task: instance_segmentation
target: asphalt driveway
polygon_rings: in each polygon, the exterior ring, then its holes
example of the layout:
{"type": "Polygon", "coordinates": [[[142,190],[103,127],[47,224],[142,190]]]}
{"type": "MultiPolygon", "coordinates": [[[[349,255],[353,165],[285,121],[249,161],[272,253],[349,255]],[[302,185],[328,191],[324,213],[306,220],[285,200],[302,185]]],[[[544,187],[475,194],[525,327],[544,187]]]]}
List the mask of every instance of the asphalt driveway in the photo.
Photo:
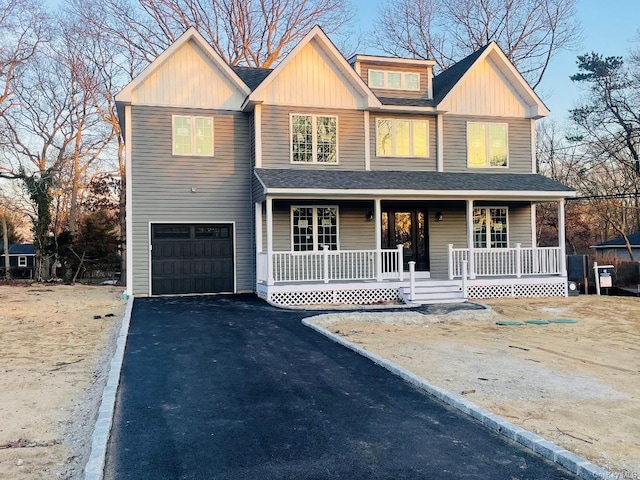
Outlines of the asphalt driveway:
{"type": "Polygon", "coordinates": [[[251,296],[194,297],[141,299],[135,300],[104,477],[111,480],[142,479],[352,479],[577,479],[575,475],[488,430],[484,426],[427,395],[377,365],[300,324],[301,319],[316,313],[278,310],[251,296]]]}

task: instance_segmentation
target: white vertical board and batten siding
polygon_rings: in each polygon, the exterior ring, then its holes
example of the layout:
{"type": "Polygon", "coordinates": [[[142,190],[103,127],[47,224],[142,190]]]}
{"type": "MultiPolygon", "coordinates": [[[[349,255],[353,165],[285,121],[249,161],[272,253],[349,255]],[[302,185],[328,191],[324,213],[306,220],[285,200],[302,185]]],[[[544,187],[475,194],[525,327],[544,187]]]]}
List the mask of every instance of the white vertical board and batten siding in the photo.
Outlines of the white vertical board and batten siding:
{"type": "Polygon", "coordinates": [[[271,83],[266,86],[264,94],[264,104],[303,106],[313,106],[320,105],[331,108],[363,108],[364,104],[361,94],[357,92],[346,77],[323,50],[321,46],[316,40],[312,40],[294,57],[271,83]]]}
{"type": "Polygon", "coordinates": [[[241,92],[212,60],[192,41],[188,41],[143,81],[132,93],[132,105],[143,105],[170,106],[184,108],[214,108],[224,110],[239,110],[245,98],[245,94],[241,92]]]}
{"type": "Polygon", "coordinates": [[[529,107],[525,101],[506,79],[491,59],[487,57],[485,61],[481,62],[469,71],[438,107],[452,114],[509,117],[525,118],[529,116],[529,107]]]}
{"type": "Polygon", "coordinates": [[[293,107],[278,105],[262,105],[262,167],[267,168],[304,168],[351,170],[365,170],[364,125],[364,112],[359,110],[336,109],[301,107],[293,107]],[[338,163],[291,163],[291,113],[300,114],[310,114],[332,116],[338,117],[338,136],[337,140],[338,148],[338,163]]]}
{"type": "Polygon", "coordinates": [[[529,119],[523,118],[455,115],[445,114],[443,118],[443,167],[445,172],[458,172],[481,173],[485,172],[498,173],[531,173],[532,152],[531,133],[531,124],[529,119]],[[468,168],[467,163],[467,122],[495,122],[508,124],[508,167],[480,168],[468,168]]]}
{"type": "Polygon", "coordinates": [[[435,171],[437,158],[437,124],[435,115],[426,116],[399,114],[394,114],[390,112],[385,114],[374,114],[370,115],[370,145],[371,153],[370,160],[371,170],[404,171],[435,171]],[[427,120],[428,124],[429,157],[385,157],[377,155],[377,138],[376,123],[379,118],[427,120]]]}
{"type": "Polygon", "coordinates": [[[131,121],[132,149],[131,180],[135,186],[131,198],[132,226],[133,270],[134,274],[132,290],[135,295],[147,295],[149,291],[149,223],[182,222],[186,224],[200,222],[212,223],[235,222],[236,286],[238,291],[253,291],[254,274],[253,257],[255,247],[252,240],[252,208],[249,193],[251,188],[249,116],[238,112],[168,108],[164,107],[132,106],[131,121]],[[212,116],[214,120],[215,157],[171,156],[172,130],[171,115],[189,115],[212,116]],[[191,187],[196,187],[196,193],[191,192],[191,187]]]}

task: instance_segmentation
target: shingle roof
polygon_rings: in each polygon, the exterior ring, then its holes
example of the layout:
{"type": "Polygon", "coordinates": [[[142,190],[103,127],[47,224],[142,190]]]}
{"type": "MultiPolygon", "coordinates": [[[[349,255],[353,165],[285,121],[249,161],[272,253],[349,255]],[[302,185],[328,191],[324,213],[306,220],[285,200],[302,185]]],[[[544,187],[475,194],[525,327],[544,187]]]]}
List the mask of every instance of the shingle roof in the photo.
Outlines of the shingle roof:
{"type": "Polygon", "coordinates": [[[408,98],[377,97],[383,105],[404,106],[430,107],[435,106],[435,102],[431,99],[408,98]]]}
{"type": "MultiPolygon", "coordinates": [[[[622,247],[626,247],[625,239],[621,236],[618,237],[613,239],[596,245],[592,248],[622,247]]],[[[630,245],[635,246],[640,246],[640,232],[629,235],[627,235],[630,245]]]]}
{"type": "Polygon", "coordinates": [[[551,179],[538,174],[466,173],[423,171],[355,171],[333,170],[281,169],[255,169],[256,175],[268,189],[293,189],[378,190],[449,191],[453,192],[472,191],[521,192],[528,191],[569,193],[574,190],[551,179]]]}
{"type": "Polygon", "coordinates": [[[488,44],[456,63],[438,75],[433,78],[433,89],[434,103],[437,104],[443,100],[444,98],[464,75],[474,63],[491,44],[488,44]]]}
{"type": "MultiPolygon", "coordinates": [[[[33,244],[9,244],[9,255],[35,255],[35,248],[33,244]]],[[[4,253],[4,249],[0,241],[0,254],[4,253]]]]}
{"type": "Polygon", "coordinates": [[[256,89],[269,74],[271,73],[272,69],[264,68],[260,68],[240,66],[232,66],[232,68],[235,72],[244,82],[252,91],[256,89]]]}

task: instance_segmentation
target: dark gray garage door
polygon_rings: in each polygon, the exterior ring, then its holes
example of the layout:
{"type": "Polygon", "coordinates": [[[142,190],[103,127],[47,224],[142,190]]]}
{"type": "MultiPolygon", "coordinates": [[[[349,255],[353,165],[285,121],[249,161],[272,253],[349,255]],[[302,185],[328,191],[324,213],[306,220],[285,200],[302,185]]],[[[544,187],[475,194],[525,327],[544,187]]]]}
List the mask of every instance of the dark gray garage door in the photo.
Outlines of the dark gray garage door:
{"type": "Polygon", "coordinates": [[[153,224],[152,229],[152,295],[173,294],[204,293],[234,292],[233,239],[233,226],[229,224],[153,224]]]}

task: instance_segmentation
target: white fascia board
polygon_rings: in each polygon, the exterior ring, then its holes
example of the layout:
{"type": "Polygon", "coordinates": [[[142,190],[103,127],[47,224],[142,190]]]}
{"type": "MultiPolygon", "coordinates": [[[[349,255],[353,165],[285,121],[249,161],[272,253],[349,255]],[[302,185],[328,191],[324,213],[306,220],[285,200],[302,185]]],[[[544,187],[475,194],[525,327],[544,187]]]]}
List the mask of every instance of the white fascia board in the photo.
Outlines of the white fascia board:
{"type": "Polygon", "coordinates": [[[131,102],[133,91],[139,86],[155,71],[163,64],[178,50],[185,44],[192,40],[215,62],[228,78],[232,80],[238,89],[247,96],[251,93],[249,88],[233,70],[211,46],[194,27],[191,27],[185,32],[139,74],[121,91],[115,97],[116,102],[127,104],[131,102]]]}
{"type": "Polygon", "coordinates": [[[310,197],[327,196],[331,198],[336,196],[357,198],[365,196],[371,196],[384,198],[400,196],[404,197],[450,199],[491,199],[495,198],[517,200],[538,200],[559,199],[576,196],[576,192],[564,191],[523,191],[463,190],[459,191],[443,190],[394,190],[364,189],[360,190],[348,189],[317,189],[295,188],[266,188],[265,193],[273,196],[290,195],[310,197]]]}
{"type": "Polygon", "coordinates": [[[427,66],[435,66],[436,62],[432,60],[416,59],[390,57],[358,54],[356,54],[348,59],[348,63],[352,64],[352,63],[360,61],[373,62],[377,63],[400,64],[408,65],[427,66]]]}
{"type": "Polygon", "coordinates": [[[263,95],[268,86],[296,56],[304,47],[314,39],[318,41],[340,68],[344,74],[352,80],[354,85],[360,89],[360,93],[367,97],[369,108],[374,107],[380,107],[381,104],[377,97],[350,65],[341,53],[320,27],[316,25],[277,66],[249,96],[245,104],[264,101],[263,95]]]}

